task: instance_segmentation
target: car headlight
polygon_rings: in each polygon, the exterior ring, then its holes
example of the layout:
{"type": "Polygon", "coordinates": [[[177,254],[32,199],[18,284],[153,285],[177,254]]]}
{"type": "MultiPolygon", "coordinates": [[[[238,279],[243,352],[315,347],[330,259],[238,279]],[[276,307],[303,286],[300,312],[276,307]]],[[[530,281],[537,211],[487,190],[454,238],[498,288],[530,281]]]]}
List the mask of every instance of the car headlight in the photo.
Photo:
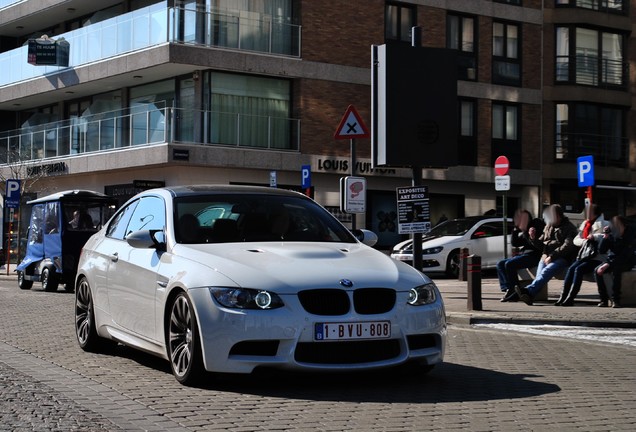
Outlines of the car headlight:
{"type": "Polygon", "coordinates": [[[225,307],[241,309],[275,309],[283,306],[284,304],[281,298],[275,293],[263,290],[243,288],[210,288],[210,292],[218,303],[225,307]]]}
{"type": "Polygon", "coordinates": [[[408,304],[416,306],[420,305],[424,305],[434,303],[436,299],[436,289],[433,283],[427,284],[415,287],[410,290],[408,298],[408,304]]]}
{"type": "Polygon", "coordinates": [[[430,248],[426,249],[423,249],[422,253],[425,255],[437,254],[441,252],[443,249],[442,245],[437,247],[430,248]]]}

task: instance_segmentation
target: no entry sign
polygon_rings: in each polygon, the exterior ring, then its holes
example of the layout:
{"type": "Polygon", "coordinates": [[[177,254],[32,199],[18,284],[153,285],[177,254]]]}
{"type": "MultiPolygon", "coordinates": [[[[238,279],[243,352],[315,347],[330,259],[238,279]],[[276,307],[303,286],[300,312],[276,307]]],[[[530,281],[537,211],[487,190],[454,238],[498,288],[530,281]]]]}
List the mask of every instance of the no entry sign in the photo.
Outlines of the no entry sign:
{"type": "Polygon", "coordinates": [[[509,169],[509,161],[507,157],[505,156],[500,156],[495,160],[495,164],[494,167],[495,171],[498,176],[504,176],[508,173],[509,169]]]}

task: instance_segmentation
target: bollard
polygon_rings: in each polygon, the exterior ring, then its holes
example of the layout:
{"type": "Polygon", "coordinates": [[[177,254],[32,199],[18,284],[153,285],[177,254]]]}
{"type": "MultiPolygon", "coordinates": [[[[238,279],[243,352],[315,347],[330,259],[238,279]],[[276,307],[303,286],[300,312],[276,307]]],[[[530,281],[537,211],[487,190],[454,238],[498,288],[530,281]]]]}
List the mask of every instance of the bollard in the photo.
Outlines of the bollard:
{"type": "Polygon", "coordinates": [[[467,257],[467,304],[468,310],[475,310],[479,311],[482,310],[481,285],[481,257],[476,255],[471,255],[467,257]]]}
{"type": "Polygon", "coordinates": [[[469,256],[469,252],[468,248],[462,248],[461,250],[460,248],[459,259],[459,265],[458,280],[461,281],[466,281],[467,279],[467,257],[469,256]]]}

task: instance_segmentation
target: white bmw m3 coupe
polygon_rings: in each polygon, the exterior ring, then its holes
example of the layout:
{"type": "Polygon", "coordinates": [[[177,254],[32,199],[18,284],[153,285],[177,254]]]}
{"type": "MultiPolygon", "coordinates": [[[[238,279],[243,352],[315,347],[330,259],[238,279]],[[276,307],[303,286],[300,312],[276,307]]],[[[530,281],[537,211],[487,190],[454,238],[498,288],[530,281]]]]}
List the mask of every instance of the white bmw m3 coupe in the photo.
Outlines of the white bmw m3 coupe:
{"type": "Polygon", "coordinates": [[[80,348],[95,352],[114,341],[167,359],[177,380],[185,385],[196,384],[207,372],[250,373],[257,367],[268,367],[313,370],[359,370],[395,366],[414,361],[425,371],[443,361],[447,331],[443,302],[437,287],[426,275],[371,248],[377,238],[371,231],[361,230],[352,233],[318,203],[299,193],[272,188],[200,185],[162,188],[146,191],[129,200],[83,247],[76,280],[75,327],[80,348]]]}

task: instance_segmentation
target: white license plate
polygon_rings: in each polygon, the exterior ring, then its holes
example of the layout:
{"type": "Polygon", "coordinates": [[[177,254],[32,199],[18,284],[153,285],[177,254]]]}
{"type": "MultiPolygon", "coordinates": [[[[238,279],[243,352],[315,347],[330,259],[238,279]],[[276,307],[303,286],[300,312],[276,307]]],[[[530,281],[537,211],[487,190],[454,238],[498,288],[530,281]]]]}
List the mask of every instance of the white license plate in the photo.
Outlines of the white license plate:
{"type": "Polygon", "coordinates": [[[315,323],[314,328],[314,339],[318,341],[339,340],[366,339],[379,339],[391,337],[391,325],[389,321],[370,321],[368,322],[353,322],[339,323],[335,322],[329,323],[315,323]]]}

